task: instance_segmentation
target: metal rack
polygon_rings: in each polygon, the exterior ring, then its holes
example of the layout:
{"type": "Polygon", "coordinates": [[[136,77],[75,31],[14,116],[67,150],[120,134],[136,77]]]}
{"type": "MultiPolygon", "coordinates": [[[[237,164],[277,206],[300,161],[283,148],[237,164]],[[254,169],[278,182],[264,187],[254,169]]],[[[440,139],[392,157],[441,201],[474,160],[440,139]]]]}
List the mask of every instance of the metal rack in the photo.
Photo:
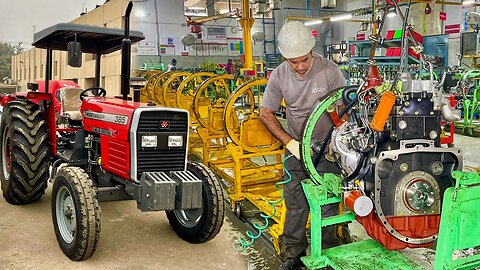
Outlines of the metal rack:
{"type": "MultiPolygon", "coordinates": [[[[349,57],[348,62],[348,75],[347,79],[349,84],[359,84],[355,79],[362,79],[364,72],[363,68],[367,68],[369,58],[368,56],[372,43],[368,40],[363,41],[348,41],[348,48],[349,57]]],[[[375,56],[374,59],[380,68],[380,72],[384,73],[382,77],[387,79],[389,78],[388,73],[395,74],[397,72],[394,68],[400,66],[401,56],[375,56]]],[[[421,66],[421,62],[416,58],[410,55],[405,58],[405,66],[409,67],[410,71],[420,70],[421,66]]],[[[400,47],[401,39],[392,39],[390,40],[385,40],[377,45],[379,49],[384,49],[396,47],[400,47]]]]}
{"type": "Polygon", "coordinates": [[[277,53],[276,34],[276,27],[275,10],[272,10],[272,18],[266,18],[264,13],[262,19],[262,23],[263,33],[266,33],[266,25],[272,25],[273,29],[273,34],[271,39],[265,38],[263,42],[263,49],[264,59],[268,68],[274,68],[280,64],[280,56],[278,52],[277,53]],[[273,47],[273,53],[269,53],[268,46],[270,43],[273,47]]]}

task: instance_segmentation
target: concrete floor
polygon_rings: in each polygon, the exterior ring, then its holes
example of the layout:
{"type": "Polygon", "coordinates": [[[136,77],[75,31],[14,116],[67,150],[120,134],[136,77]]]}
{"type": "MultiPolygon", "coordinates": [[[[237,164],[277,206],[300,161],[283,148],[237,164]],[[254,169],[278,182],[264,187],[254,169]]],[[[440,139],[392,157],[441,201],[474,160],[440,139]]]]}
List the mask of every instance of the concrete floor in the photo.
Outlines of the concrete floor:
{"type": "MultiPolygon", "coordinates": [[[[253,247],[242,253],[237,252],[233,246],[248,228],[228,212],[222,231],[212,241],[199,245],[192,245],[181,240],[171,229],[163,212],[153,213],[143,213],[136,209],[135,201],[127,201],[102,203],[102,231],[97,251],[89,260],[82,262],[72,262],[61,252],[56,241],[52,225],[50,205],[51,189],[49,188],[45,196],[39,201],[33,204],[24,206],[15,206],[7,204],[4,199],[0,197],[0,269],[233,269],[276,269],[279,263],[272,250],[263,240],[259,240],[253,247]]],[[[455,146],[464,150],[465,165],[475,167],[480,166],[480,139],[456,135],[455,146]]],[[[420,264],[426,269],[433,269],[433,254],[431,250],[405,250],[407,256],[420,264]]],[[[353,224],[353,233],[356,240],[365,238],[363,227],[353,224]]]]}
{"type": "Polygon", "coordinates": [[[53,229],[50,206],[51,192],[49,187],[46,195],[38,202],[24,206],[15,206],[7,204],[4,199],[0,199],[0,255],[0,269],[240,269],[247,269],[248,257],[237,253],[232,247],[236,233],[227,219],[220,233],[212,240],[204,244],[196,245],[190,244],[177,237],[170,227],[164,212],[144,213],[137,210],[135,202],[128,201],[101,203],[102,213],[102,228],[100,240],[95,254],[85,262],[72,262],[63,254],[58,246],[53,229]]]}

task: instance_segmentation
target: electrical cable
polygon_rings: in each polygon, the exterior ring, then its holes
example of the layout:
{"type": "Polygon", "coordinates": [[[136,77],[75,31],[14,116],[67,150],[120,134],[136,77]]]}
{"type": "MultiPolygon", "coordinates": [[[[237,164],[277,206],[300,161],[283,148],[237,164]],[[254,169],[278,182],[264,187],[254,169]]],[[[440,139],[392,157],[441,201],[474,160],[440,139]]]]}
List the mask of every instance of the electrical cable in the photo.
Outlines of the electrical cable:
{"type": "Polygon", "coordinates": [[[284,193],[280,185],[284,185],[289,183],[292,179],[290,172],[286,168],[285,164],[287,160],[294,156],[290,155],[283,159],[282,163],[286,174],[288,176],[286,180],[280,181],[275,183],[276,187],[281,194],[281,198],[273,201],[266,201],[272,208],[272,214],[269,215],[262,213],[260,215],[265,221],[264,226],[259,223],[254,223],[253,226],[257,231],[257,234],[249,230],[246,234],[249,240],[244,238],[240,238],[238,244],[240,245],[235,245],[235,249],[239,252],[245,251],[247,247],[251,247],[257,238],[259,238],[263,233],[263,231],[269,227],[269,219],[275,216],[277,211],[275,205],[281,203],[284,199],[284,193]]]}

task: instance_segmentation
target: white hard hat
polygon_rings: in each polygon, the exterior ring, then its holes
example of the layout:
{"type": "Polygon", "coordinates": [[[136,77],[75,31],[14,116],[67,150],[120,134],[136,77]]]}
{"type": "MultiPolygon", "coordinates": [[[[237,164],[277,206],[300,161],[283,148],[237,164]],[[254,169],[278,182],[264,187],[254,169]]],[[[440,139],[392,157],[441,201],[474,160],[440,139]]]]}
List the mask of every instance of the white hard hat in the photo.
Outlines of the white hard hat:
{"type": "Polygon", "coordinates": [[[299,57],[308,54],[314,47],[316,42],[315,38],[312,34],[311,29],[299,21],[289,21],[288,23],[284,24],[279,33],[278,38],[278,49],[282,56],[288,59],[299,57]]]}

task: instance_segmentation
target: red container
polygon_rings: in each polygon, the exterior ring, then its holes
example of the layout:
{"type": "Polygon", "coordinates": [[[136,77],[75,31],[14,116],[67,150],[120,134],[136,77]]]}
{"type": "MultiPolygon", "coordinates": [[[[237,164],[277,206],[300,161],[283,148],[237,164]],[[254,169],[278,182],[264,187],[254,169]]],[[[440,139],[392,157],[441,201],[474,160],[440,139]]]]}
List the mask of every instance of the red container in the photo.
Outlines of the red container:
{"type": "Polygon", "coordinates": [[[390,56],[388,57],[393,56],[394,56],[394,53],[396,48],[392,47],[393,48],[387,48],[386,53],[385,57],[386,56],[390,56]]]}
{"type": "Polygon", "coordinates": [[[416,32],[412,30],[413,36],[415,40],[421,44],[423,44],[423,36],[416,32]]]}
{"type": "Polygon", "coordinates": [[[408,54],[413,57],[417,59],[421,58],[420,57],[420,54],[415,53],[412,48],[408,48],[408,54]]]}
{"type": "Polygon", "coordinates": [[[395,30],[389,30],[388,29],[387,34],[385,38],[385,40],[389,40],[393,39],[395,32],[395,30]]]}

